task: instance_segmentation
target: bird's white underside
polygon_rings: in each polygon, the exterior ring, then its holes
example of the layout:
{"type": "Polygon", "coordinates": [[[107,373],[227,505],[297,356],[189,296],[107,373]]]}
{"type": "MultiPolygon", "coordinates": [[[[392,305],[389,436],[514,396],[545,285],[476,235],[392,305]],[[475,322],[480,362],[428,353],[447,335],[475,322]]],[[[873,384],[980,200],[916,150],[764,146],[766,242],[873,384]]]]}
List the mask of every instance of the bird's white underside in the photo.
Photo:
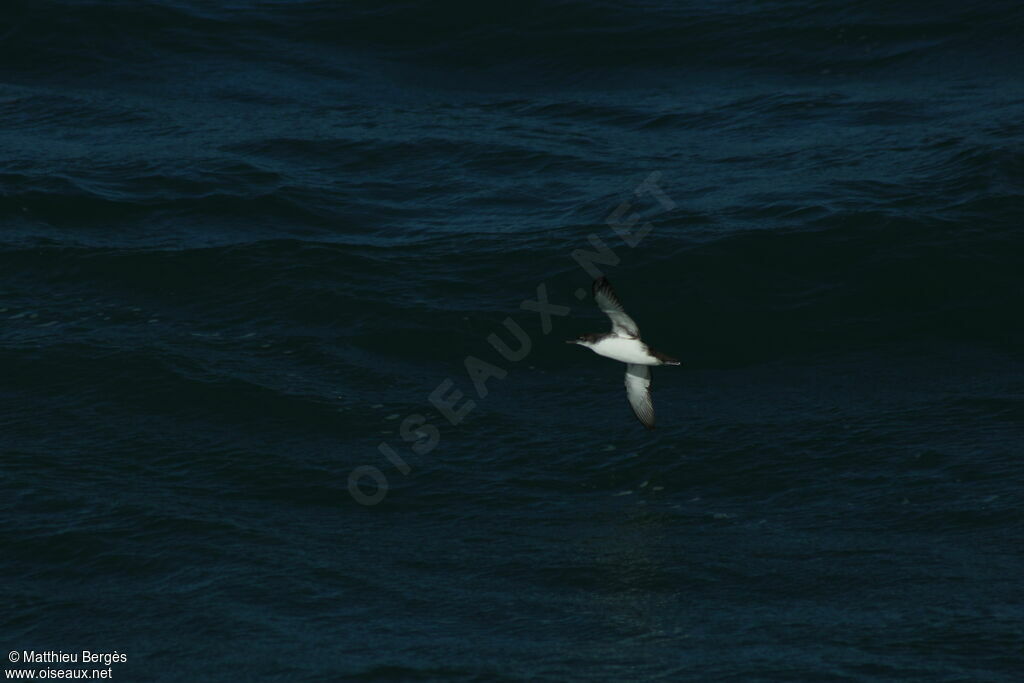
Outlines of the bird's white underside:
{"type": "Polygon", "coordinates": [[[610,336],[592,344],[585,344],[597,354],[625,363],[643,365],[661,365],[662,361],[650,354],[645,344],[638,339],[618,336],[610,336]]]}

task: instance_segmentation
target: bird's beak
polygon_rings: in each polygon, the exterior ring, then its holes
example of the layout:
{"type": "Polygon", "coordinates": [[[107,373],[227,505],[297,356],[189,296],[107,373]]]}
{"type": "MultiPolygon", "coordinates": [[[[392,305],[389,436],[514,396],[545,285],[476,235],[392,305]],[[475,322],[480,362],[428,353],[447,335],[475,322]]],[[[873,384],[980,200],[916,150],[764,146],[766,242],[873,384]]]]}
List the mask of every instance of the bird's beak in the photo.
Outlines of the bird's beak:
{"type": "Polygon", "coordinates": [[[568,340],[564,343],[569,344],[576,344],[578,343],[577,340],[568,340]]]}

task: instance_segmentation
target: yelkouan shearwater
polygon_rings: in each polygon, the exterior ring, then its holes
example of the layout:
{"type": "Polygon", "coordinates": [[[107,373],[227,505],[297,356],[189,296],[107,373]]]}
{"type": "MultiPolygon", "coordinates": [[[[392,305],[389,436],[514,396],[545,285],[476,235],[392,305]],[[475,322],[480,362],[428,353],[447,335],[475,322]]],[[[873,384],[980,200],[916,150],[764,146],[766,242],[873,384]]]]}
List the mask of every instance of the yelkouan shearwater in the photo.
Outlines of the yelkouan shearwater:
{"type": "Polygon", "coordinates": [[[627,364],[625,383],[628,401],[639,421],[649,430],[655,427],[655,417],[650,391],[650,366],[669,365],[680,365],[680,361],[648,347],[640,338],[638,326],[626,312],[607,279],[603,276],[593,282],[593,296],[600,309],[612,320],[612,330],[608,333],[588,333],[565,343],[576,344],[589,348],[598,354],[627,364]]]}

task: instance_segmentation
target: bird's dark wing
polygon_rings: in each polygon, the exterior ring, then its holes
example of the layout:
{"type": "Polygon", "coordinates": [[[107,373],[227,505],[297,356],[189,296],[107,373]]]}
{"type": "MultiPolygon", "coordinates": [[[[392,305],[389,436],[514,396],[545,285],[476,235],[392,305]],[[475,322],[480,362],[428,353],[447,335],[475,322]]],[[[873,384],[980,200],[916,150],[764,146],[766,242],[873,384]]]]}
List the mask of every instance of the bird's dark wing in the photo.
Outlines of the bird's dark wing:
{"type": "Polygon", "coordinates": [[[655,418],[652,399],[650,391],[651,377],[649,366],[636,364],[627,364],[627,370],[625,376],[625,383],[628,400],[637,418],[648,429],[653,429],[655,425],[655,418]]]}
{"type": "Polygon", "coordinates": [[[593,288],[593,295],[598,306],[611,320],[613,333],[619,336],[638,338],[639,334],[638,327],[631,317],[626,313],[607,278],[602,277],[594,281],[593,288]]]}

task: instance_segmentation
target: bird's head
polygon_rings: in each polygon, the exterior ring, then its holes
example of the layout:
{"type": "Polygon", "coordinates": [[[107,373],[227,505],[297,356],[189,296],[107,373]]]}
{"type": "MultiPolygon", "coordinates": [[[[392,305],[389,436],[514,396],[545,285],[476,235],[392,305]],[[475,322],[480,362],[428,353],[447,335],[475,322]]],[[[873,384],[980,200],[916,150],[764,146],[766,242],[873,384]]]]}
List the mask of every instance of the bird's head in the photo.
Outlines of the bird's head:
{"type": "Polygon", "coordinates": [[[567,344],[576,344],[584,346],[592,346],[596,341],[596,339],[599,335],[591,333],[581,335],[575,339],[566,341],[567,344]]]}

